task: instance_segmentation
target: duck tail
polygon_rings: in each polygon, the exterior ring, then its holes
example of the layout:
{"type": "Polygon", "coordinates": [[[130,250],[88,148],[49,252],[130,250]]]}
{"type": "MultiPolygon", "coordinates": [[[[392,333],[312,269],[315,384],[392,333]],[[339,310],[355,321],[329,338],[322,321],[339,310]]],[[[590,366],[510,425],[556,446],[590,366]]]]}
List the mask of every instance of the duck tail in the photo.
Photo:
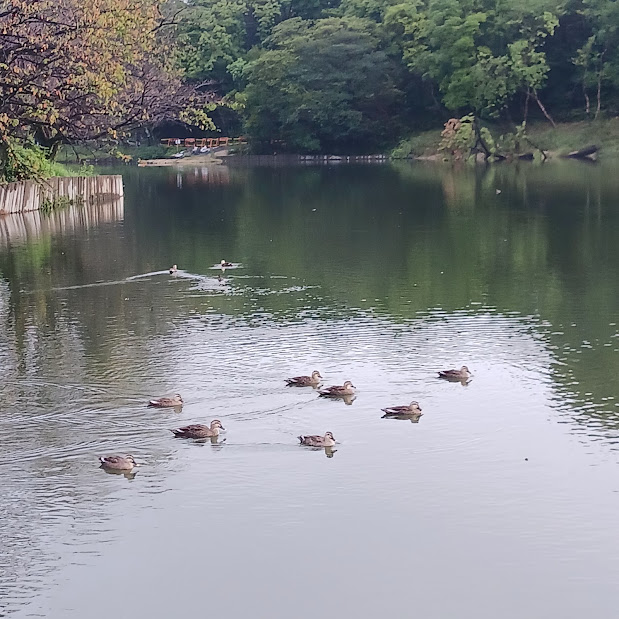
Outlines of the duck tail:
{"type": "Polygon", "coordinates": [[[182,435],[181,431],[177,429],[170,429],[170,431],[175,435],[173,436],[178,437],[182,435]]]}
{"type": "Polygon", "coordinates": [[[303,445],[303,440],[304,438],[305,437],[301,436],[296,437],[299,439],[301,445],[302,443],[303,445]]]}
{"type": "Polygon", "coordinates": [[[103,457],[99,457],[99,460],[101,464],[105,464],[105,458],[103,457]]]}

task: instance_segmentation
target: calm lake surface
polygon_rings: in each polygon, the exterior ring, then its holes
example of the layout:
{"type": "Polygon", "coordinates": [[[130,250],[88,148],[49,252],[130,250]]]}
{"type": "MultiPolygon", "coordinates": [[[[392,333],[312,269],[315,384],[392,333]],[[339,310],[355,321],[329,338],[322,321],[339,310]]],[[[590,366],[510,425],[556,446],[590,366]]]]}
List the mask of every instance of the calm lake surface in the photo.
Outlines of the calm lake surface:
{"type": "Polygon", "coordinates": [[[459,168],[425,165],[240,168],[186,171],[125,169],[125,203],[0,221],[0,616],[96,619],[219,616],[228,619],[423,617],[427,619],[616,618],[619,582],[619,169],[610,165],[562,164],[459,168]],[[349,379],[358,387],[353,404],[319,398],[313,389],[286,388],[283,379],[319,368],[328,386],[349,379]],[[174,439],[168,428],[220,418],[227,431],[216,445],[174,439]],[[142,465],[133,479],[98,469],[98,455],[131,452],[142,465]],[[296,435],[330,432],[339,440],[333,457],[298,445],[296,435]],[[418,400],[424,413],[418,423],[381,418],[381,408],[418,400]],[[474,375],[467,386],[437,380],[436,370],[467,364],[474,375]],[[178,392],[184,396],[183,410],[146,408],[148,398],[178,392]],[[223,274],[211,267],[223,258],[243,265],[223,274]],[[172,277],[166,269],[176,262],[180,272],[172,277]]]}

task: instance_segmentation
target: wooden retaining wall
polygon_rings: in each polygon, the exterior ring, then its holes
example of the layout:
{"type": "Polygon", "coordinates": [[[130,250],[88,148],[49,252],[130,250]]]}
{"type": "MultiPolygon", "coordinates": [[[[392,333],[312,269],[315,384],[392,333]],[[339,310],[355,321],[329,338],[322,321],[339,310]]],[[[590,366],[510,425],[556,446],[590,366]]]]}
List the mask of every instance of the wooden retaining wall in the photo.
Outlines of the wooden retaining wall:
{"type": "Polygon", "coordinates": [[[45,213],[41,211],[33,211],[9,214],[0,217],[0,247],[28,242],[49,236],[70,234],[112,223],[121,222],[124,218],[124,200],[122,196],[112,200],[108,200],[80,206],[72,205],[45,213]]]}
{"type": "Polygon", "coordinates": [[[52,202],[60,198],[64,198],[90,204],[112,200],[123,196],[123,190],[122,175],[102,175],[90,177],[55,177],[42,181],[27,181],[11,183],[0,185],[0,215],[40,210],[45,201],[52,202]]]}

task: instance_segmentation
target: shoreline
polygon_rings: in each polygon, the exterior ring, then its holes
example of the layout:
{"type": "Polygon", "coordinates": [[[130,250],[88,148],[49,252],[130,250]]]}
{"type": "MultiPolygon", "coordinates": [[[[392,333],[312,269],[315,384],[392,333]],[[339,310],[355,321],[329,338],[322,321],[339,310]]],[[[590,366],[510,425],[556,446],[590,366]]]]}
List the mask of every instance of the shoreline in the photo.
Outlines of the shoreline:
{"type": "MultiPolygon", "coordinates": [[[[442,153],[429,153],[402,157],[397,157],[385,155],[351,156],[317,155],[293,155],[287,154],[265,155],[227,155],[214,156],[210,154],[192,155],[181,158],[139,159],[137,163],[137,167],[171,167],[176,168],[229,167],[285,165],[345,165],[350,164],[377,165],[396,162],[445,163],[463,163],[466,159],[450,158],[442,153]]],[[[569,157],[558,151],[545,151],[546,160],[535,160],[541,163],[546,163],[560,161],[579,161],[587,163],[593,163],[598,162],[597,151],[593,156],[581,157],[569,157]]],[[[515,157],[492,161],[486,161],[479,154],[476,160],[470,160],[470,163],[483,164],[510,164],[524,162],[533,162],[533,157],[515,157]]]]}
{"type": "Polygon", "coordinates": [[[206,166],[223,165],[222,157],[227,156],[227,152],[222,152],[215,155],[209,153],[205,154],[191,155],[186,157],[174,158],[148,159],[138,159],[137,164],[138,167],[199,167],[206,166]]]}

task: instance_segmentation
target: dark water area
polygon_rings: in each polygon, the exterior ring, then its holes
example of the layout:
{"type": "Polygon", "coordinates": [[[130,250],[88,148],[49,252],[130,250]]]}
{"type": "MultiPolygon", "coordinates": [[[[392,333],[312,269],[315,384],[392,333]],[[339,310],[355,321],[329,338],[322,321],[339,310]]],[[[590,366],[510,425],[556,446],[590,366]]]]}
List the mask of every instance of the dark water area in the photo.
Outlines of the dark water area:
{"type": "Polygon", "coordinates": [[[614,618],[619,578],[619,538],[614,534],[619,498],[619,176],[612,165],[559,164],[457,168],[423,164],[242,167],[201,169],[125,169],[125,202],[0,220],[0,617],[191,617],[209,613],[229,618],[422,616],[427,618],[518,619],[523,617],[614,618]],[[350,379],[358,389],[351,402],[320,398],[312,388],[287,388],[283,379],[320,369],[326,386],[350,379]],[[227,430],[216,442],[176,440],[168,429],[218,418],[227,430]],[[132,453],[141,465],[134,476],[107,474],[97,466],[99,455],[132,453]],[[333,433],[338,443],[334,454],[298,446],[297,435],[333,433]],[[415,400],[424,411],[420,420],[383,419],[381,409],[415,400]],[[439,380],[435,371],[466,364],[474,374],[467,385],[439,380]],[[183,410],[146,408],[149,398],[179,392],[184,398],[183,410]],[[224,259],[239,265],[222,272],[214,266],[224,259]]]}

